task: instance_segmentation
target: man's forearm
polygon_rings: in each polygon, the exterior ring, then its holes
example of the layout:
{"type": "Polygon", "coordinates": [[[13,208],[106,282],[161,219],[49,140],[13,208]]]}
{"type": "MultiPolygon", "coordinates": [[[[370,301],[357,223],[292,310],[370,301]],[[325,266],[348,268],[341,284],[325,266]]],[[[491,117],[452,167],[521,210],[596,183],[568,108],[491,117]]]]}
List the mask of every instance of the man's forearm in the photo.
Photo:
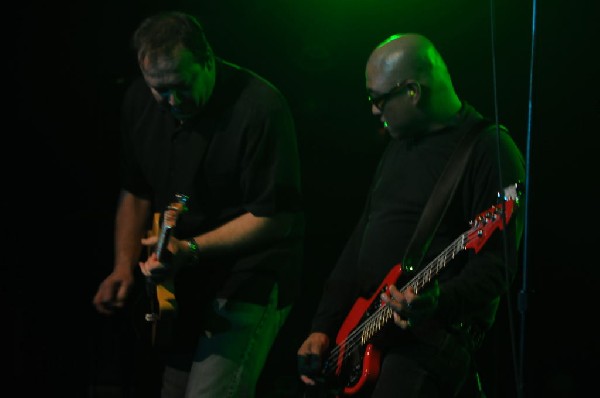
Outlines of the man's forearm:
{"type": "Polygon", "coordinates": [[[282,213],[272,217],[257,217],[250,213],[246,213],[215,229],[204,234],[194,237],[194,239],[203,255],[214,255],[227,252],[228,253],[245,250],[261,244],[282,239],[289,235],[292,231],[296,216],[291,213],[282,213]]]}
{"type": "Polygon", "coordinates": [[[115,223],[115,269],[124,270],[130,270],[134,268],[140,257],[142,248],[141,239],[146,236],[146,230],[150,207],[150,201],[136,197],[130,193],[125,192],[121,198],[118,208],[115,223]]]}

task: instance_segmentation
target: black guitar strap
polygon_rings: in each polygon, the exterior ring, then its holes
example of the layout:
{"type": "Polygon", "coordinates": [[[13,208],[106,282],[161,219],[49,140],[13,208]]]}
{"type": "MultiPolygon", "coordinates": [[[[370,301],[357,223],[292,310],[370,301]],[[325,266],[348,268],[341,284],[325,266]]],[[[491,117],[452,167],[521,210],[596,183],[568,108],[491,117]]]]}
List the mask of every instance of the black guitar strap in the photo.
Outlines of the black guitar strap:
{"type": "Polygon", "coordinates": [[[475,119],[464,124],[462,128],[466,130],[453,152],[445,168],[435,186],[424,208],[414,233],[405,253],[402,263],[404,267],[417,269],[426,253],[433,237],[452,199],[470,156],[475,139],[482,130],[492,122],[486,119],[475,119]]]}

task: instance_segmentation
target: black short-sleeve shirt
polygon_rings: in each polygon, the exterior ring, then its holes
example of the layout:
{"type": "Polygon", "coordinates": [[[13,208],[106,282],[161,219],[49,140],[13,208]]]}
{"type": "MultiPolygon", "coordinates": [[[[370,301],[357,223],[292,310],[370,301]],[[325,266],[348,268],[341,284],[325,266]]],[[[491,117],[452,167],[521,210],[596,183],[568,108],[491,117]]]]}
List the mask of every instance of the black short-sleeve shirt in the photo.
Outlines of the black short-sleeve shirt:
{"type": "Polygon", "coordinates": [[[271,216],[279,212],[292,212],[298,216],[291,237],[242,253],[238,253],[205,260],[196,270],[189,270],[178,278],[178,297],[185,297],[186,286],[197,291],[200,278],[207,284],[206,295],[215,294],[221,297],[234,297],[253,302],[264,302],[274,282],[279,282],[280,305],[291,303],[298,290],[304,228],[300,181],[300,166],[293,118],[285,98],[273,85],[253,72],[219,59],[217,63],[215,88],[211,97],[200,114],[180,126],[170,114],[157,103],[142,78],[135,80],[126,93],[122,108],[122,133],[121,179],[124,190],[152,200],[156,211],[162,211],[180,193],[188,196],[187,209],[178,219],[174,235],[180,238],[189,238],[213,229],[247,212],[260,216],[271,216]]]}

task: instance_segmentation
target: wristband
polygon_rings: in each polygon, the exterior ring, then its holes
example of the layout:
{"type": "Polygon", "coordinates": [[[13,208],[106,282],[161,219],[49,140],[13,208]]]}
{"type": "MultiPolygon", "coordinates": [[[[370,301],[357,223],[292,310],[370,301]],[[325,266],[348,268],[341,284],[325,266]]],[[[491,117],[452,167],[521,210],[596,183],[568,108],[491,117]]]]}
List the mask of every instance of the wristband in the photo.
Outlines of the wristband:
{"type": "Polygon", "coordinates": [[[198,245],[194,239],[193,238],[188,240],[187,239],[188,248],[189,252],[196,258],[199,256],[200,250],[198,245]]]}

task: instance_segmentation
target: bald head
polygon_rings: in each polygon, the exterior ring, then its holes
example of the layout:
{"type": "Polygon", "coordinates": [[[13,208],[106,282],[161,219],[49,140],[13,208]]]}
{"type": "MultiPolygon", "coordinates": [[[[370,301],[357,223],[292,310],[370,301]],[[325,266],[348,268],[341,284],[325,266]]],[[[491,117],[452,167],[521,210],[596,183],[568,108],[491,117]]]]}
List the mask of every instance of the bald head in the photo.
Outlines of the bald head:
{"type": "MultiPolygon", "coordinates": [[[[461,104],[459,99],[455,92],[449,72],[443,58],[429,39],[422,35],[414,33],[392,35],[380,43],[372,52],[367,62],[366,69],[366,83],[368,92],[377,93],[385,93],[403,82],[407,84],[413,99],[400,111],[406,115],[405,120],[406,126],[412,121],[416,125],[420,125],[419,129],[430,130],[436,128],[445,123],[459,111],[461,104]]],[[[392,120],[391,109],[384,116],[387,121],[392,120]]]]}
{"type": "Polygon", "coordinates": [[[373,51],[367,63],[380,79],[396,81],[407,79],[414,79],[423,84],[429,84],[444,85],[448,87],[452,86],[450,77],[444,61],[430,40],[419,34],[410,33],[392,36],[380,43],[373,51]]]}

